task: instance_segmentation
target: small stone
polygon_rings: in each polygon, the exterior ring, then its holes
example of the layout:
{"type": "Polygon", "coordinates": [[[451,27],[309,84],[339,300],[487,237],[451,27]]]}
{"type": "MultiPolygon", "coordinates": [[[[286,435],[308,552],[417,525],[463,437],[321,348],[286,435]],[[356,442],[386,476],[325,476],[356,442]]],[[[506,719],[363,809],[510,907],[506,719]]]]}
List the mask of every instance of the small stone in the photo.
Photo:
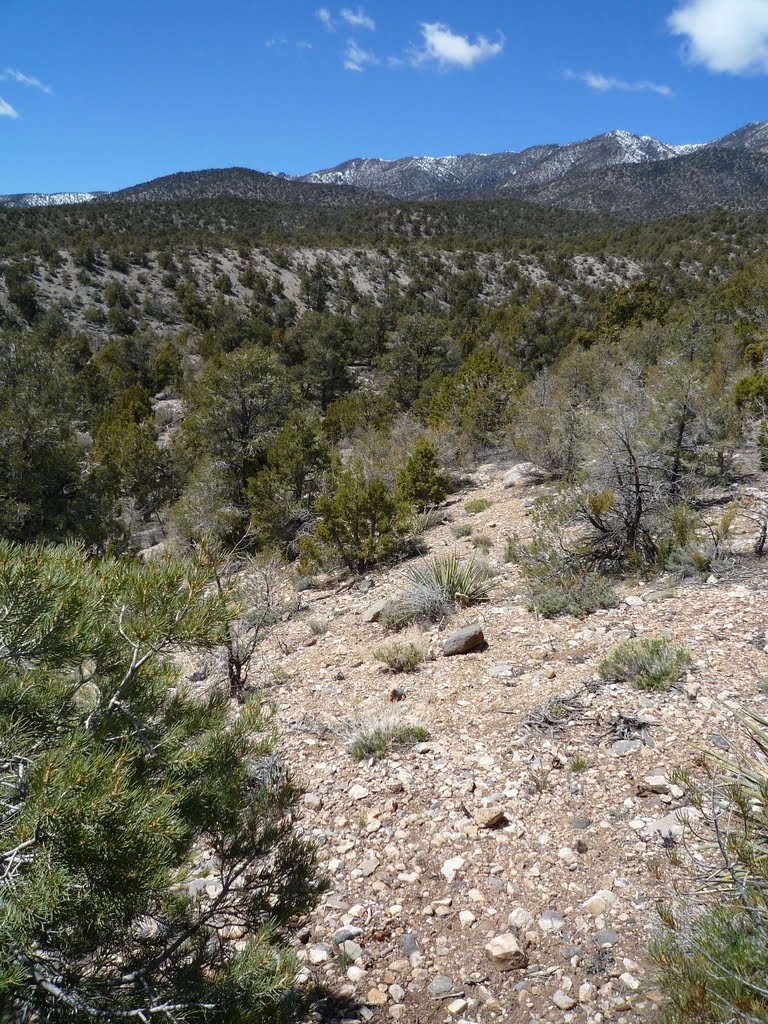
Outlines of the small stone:
{"type": "Polygon", "coordinates": [[[476,916],[472,912],[467,910],[462,910],[459,915],[459,919],[462,925],[467,926],[471,926],[476,920],[476,916]]]}
{"type": "Polygon", "coordinates": [[[379,621],[389,602],[389,599],[382,599],[368,607],[364,612],[362,617],[364,623],[375,623],[379,621]]]}
{"type": "Polygon", "coordinates": [[[419,951],[419,946],[413,935],[409,933],[405,933],[398,937],[398,943],[403,952],[407,955],[410,955],[419,951]]]}
{"type": "Polygon", "coordinates": [[[600,890],[582,904],[582,907],[589,913],[596,917],[603,914],[618,902],[618,898],[614,893],[609,890],[600,890]]]}
{"type": "Polygon", "coordinates": [[[346,974],[348,979],[353,983],[357,983],[363,980],[366,976],[366,970],[354,965],[348,968],[346,974]]]}
{"type": "Polygon", "coordinates": [[[473,812],[473,819],[479,828],[492,829],[502,824],[506,821],[504,809],[498,806],[492,806],[479,808],[473,812]]]}
{"type": "Polygon", "coordinates": [[[370,790],[359,784],[354,784],[349,791],[349,795],[353,800],[358,801],[367,798],[370,794],[370,790]]]}
{"type": "Polygon", "coordinates": [[[565,918],[559,912],[552,910],[547,910],[538,918],[538,924],[542,931],[549,932],[559,930],[565,924],[565,918]]]}
{"type": "Polygon", "coordinates": [[[437,975],[427,987],[427,991],[430,996],[434,998],[438,998],[445,995],[454,989],[453,981],[450,977],[443,975],[437,975]]]}
{"type": "Polygon", "coordinates": [[[388,990],[390,996],[395,1003],[402,1003],[405,997],[405,991],[399,984],[395,983],[390,985],[388,990]]]}
{"type": "Polygon", "coordinates": [[[450,636],[443,645],[442,654],[447,657],[467,653],[486,643],[482,627],[478,623],[459,630],[450,636]]]}
{"type": "Polygon", "coordinates": [[[458,998],[448,1003],[445,1008],[449,1014],[456,1016],[468,1008],[468,1001],[463,998],[458,998]]]}
{"type": "Polygon", "coordinates": [[[453,881],[458,871],[459,871],[464,867],[465,861],[463,857],[457,856],[458,857],[451,858],[445,861],[441,869],[441,873],[449,882],[453,881]]]}
{"type": "Polygon", "coordinates": [[[372,1006],[382,1006],[387,1004],[387,995],[376,988],[373,988],[368,991],[366,998],[367,1003],[372,1006]]]}
{"type": "Polygon", "coordinates": [[[362,949],[359,944],[351,940],[347,940],[339,944],[339,950],[352,960],[358,960],[362,955],[362,949]]]}
{"type": "Polygon", "coordinates": [[[360,928],[352,926],[349,926],[340,928],[333,933],[333,943],[337,946],[341,946],[345,941],[355,939],[362,936],[363,932],[360,928]]]}
{"type": "Polygon", "coordinates": [[[604,946],[613,946],[618,944],[619,940],[619,936],[613,931],[606,929],[602,929],[594,933],[593,940],[594,944],[601,949],[604,946]]]}
{"type": "Polygon", "coordinates": [[[533,927],[535,920],[532,914],[524,908],[518,907],[509,914],[508,919],[508,926],[519,932],[524,932],[529,930],[533,927]]]}
{"type": "Polygon", "coordinates": [[[579,988],[578,993],[578,1001],[583,1004],[590,1003],[594,1000],[596,994],[596,990],[595,986],[588,982],[584,982],[579,988]]]}
{"type": "Polygon", "coordinates": [[[375,872],[379,865],[379,863],[376,859],[372,858],[361,862],[360,869],[362,876],[367,878],[375,872]]]}
{"type": "Polygon", "coordinates": [[[645,602],[641,596],[631,595],[625,598],[625,605],[632,607],[638,607],[643,606],[645,602]]]}
{"type": "Polygon", "coordinates": [[[308,793],[303,796],[303,803],[306,808],[312,810],[321,810],[324,802],[320,796],[308,793]]]}
{"type": "Polygon", "coordinates": [[[590,827],[592,823],[591,819],[587,818],[576,818],[574,821],[574,828],[581,830],[584,830],[590,827]]]}
{"type": "Polygon", "coordinates": [[[570,1010],[577,1005],[577,1000],[567,994],[559,989],[553,994],[553,1002],[558,1008],[564,1011],[570,1010]]]}
{"type": "Polygon", "coordinates": [[[308,956],[310,964],[317,965],[325,962],[330,958],[331,952],[328,946],[322,945],[310,947],[308,956]]]}
{"type": "Polygon", "coordinates": [[[503,970],[526,967],[528,963],[528,955],[520,945],[516,936],[511,933],[505,933],[494,937],[485,947],[485,951],[491,961],[503,970]]]}
{"type": "Polygon", "coordinates": [[[631,740],[620,740],[613,743],[611,747],[611,754],[616,757],[625,757],[637,752],[642,748],[643,744],[640,739],[633,739],[631,740]]]}
{"type": "Polygon", "coordinates": [[[621,974],[619,979],[625,987],[632,991],[637,991],[641,985],[640,981],[628,972],[626,972],[621,974]]]}

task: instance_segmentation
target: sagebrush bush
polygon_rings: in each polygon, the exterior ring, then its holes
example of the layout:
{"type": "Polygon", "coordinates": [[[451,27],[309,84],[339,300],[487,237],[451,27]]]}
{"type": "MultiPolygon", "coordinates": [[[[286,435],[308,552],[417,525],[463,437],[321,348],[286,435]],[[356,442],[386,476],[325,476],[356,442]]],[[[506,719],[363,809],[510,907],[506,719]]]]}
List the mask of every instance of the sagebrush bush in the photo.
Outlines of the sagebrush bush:
{"type": "Polygon", "coordinates": [[[555,577],[548,581],[540,580],[529,584],[529,598],[527,604],[528,609],[536,612],[544,618],[552,618],[562,615],[572,615],[578,618],[585,618],[600,609],[615,608],[618,603],[618,596],[609,581],[598,573],[589,572],[582,575],[570,574],[555,577]]]}
{"type": "Polygon", "coordinates": [[[619,644],[598,666],[602,679],[633,683],[640,690],[665,690],[680,679],[682,673],[691,665],[691,655],[686,647],[673,644],[665,638],[642,638],[628,640],[619,644]]]}
{"type": "Polygon", "coordinates": [[[383,646],[374,652],[374,657],[379,661],[384,663],[392,673],[404,673],[413,672],[425,659],[425,651],[413,642],[401,643],[394,641],[383,646]]]}
{"type": "Polygon", "coordinates": [[[465,508],[468,513],[474,515],[484,511],[491,507],[492,503],[491,501],[485,498],[478,498],[469,500],[465,504],[465,508]]]}
{"type": "Polygon", "coordinates": [[[471,524],[457,524],[453,526],[451,531],[456,538],[459,539],[469,537],[473,532],[474,528],[471,524]]]}
{"type": "Polygon", "coordinates": [[[428,730],[422,725],[400,721],[393,717],[388,716],[379,720],[364,724],[352,737],[348,744],[348,750],[354,759],[363,760],[371,758],[380,759],[393,750],[406,748],[429,739],[428,730]]]}

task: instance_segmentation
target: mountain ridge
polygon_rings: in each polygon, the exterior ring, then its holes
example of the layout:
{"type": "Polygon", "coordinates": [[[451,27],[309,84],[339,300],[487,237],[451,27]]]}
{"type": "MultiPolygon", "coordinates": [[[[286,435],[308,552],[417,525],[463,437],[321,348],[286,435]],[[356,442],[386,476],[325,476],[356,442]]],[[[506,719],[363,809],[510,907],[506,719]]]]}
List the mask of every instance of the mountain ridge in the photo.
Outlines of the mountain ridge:
{"type": "Polygon", "coordinates": [[[441,156],[407,156],[392,160],[380,158],[353,158],[332,167],[296,176],[258,171],[242,167],[177,172],[112,192],[40,194],[34,193],[0,196],[0,206],[45,206],[81,202],[159,202],[231,198],[272,203],[329,207],[367,207],[395,202],[507,198],[582,212],[601,213],[642,220],[720,207],[747,210],[768,208],[768,122],[752,122],[710,142],[678,145],[618,129],[571,143],[534,145],[523,150],[441,156]],[[657,191],[661,186],[665,195],[660,203],[657,191]]]}

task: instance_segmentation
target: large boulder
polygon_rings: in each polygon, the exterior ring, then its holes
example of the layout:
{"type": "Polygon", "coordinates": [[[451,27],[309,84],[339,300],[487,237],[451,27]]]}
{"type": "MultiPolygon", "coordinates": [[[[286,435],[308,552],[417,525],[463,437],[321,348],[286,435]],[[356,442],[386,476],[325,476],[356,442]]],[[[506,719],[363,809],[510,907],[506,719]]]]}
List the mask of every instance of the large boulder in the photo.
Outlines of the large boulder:
{"type": "Polygon", "coordinates": [[[530,462],[525,462],[518,464],[510,469],[503,477],[503,487],[509,488],[521,487],[539,483],[546,479],[547,474],[542,468],[530,462]]]}

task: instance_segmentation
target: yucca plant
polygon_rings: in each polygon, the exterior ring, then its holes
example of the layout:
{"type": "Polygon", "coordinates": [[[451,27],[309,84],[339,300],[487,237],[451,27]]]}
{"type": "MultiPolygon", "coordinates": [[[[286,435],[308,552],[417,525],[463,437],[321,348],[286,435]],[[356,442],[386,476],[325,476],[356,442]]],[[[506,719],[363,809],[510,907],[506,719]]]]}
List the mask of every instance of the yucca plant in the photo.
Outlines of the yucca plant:
{"type": "Polygon", "coordinates": [[[768,719],[750,713],[744,719],[750,738],[750,750],[736,759],[709,755],[701,759],[707,785],[698,785],[684,772],[678,776],[701,817],[693,843],[672,851],[673,864],[684,869],[684,878],[694,880],[696,898],[680,899],[662,909],[660,933],[651,949],[660,969],[660,982],[667,999],[664,1017],[665,1024],[720,1024],[727,1021],[768,1023],[768,787],[768,719]]]}
{"type": "Polygon", "coordinates": [[[487,601],[490,585],[490,571],[485,564],[473,558],[461,562],[456,552],[441,556],[436,556],[408,569],[406,573],[405,593],[398,603],[412,620],[438,621],[451,613],[457,606],[466,607],[487,601]]]}

